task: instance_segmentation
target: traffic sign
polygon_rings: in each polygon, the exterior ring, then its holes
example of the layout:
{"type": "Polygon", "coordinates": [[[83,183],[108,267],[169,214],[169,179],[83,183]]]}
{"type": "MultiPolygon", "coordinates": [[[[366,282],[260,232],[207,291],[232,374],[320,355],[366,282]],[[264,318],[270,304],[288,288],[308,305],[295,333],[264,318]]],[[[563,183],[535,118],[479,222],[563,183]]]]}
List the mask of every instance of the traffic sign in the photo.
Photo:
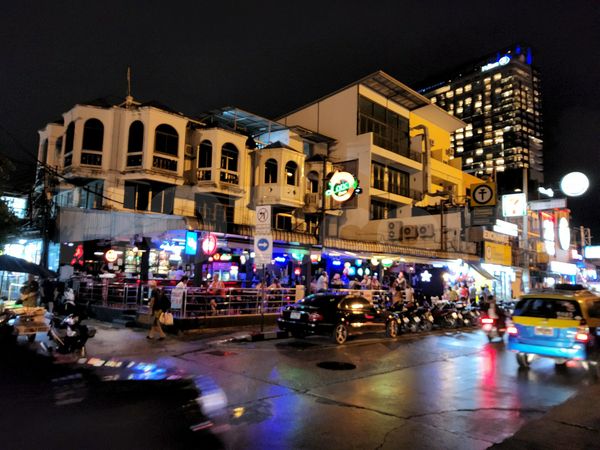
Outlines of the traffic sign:
{"type": "Polygon", "coordinates": [[[256,234],[271,234],[271,214],[272,214],[270,205],[256,206],[256,234]]]}
{"type": "Polygon", "coordinates": [[[271,264],[272,260],[273,246],[272,235],[256,235],[254,238],[254,251],[255,255],[254,262],[256,266],[265,265],[271,264]]]}
{"type": "Polygon", "coordinates": [[[471,193],[470,197],[471,201],[471,207],[492,206],[496,205],[496,189],[495,184],[489,183],[482,183],[471,187],[471,193]]]}

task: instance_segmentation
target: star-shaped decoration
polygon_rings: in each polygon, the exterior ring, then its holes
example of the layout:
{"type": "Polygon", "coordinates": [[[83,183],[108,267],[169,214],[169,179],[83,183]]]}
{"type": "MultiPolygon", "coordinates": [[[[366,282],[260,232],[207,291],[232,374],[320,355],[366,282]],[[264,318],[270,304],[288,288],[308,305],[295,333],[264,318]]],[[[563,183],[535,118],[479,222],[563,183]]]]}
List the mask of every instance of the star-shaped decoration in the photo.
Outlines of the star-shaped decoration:
{"type": "Polygon", "coordinates": [[[426,270],[420,274],[422,282],[430,282],[431,280],[432,274],[427,271],[429,270],[426,270]]]}

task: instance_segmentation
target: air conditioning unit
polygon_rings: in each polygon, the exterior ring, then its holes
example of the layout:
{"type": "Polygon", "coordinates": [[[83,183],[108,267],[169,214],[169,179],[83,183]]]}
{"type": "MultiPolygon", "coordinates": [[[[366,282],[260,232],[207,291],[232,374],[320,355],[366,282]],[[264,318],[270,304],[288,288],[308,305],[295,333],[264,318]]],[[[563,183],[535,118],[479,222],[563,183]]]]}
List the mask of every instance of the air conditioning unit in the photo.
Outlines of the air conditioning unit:
{"type": "Polygon", "coordinates": [[[450,158],[453,158],[454,156],[454,149],[452,148],[447,148],[445,151],[447,156],[450,158]]]}
{"type": "Polygon", "coordinates": [[[434,226],[431,224],[426,224],[424,225],[419,225],[418,228],[418,236],[421,237],[433,237],[434,235],[434,226]]]}
{"type": "Polygon", "coordinates": [[[402,233],[403,239],[416,239],[418,235],[417,225],[406,225],[402,227],[402,233]]]}
{"type": "Polygon", "coordinates": [[[402,238],[402,222],[398,221],[391,221],[393,222],[388,222],[387,235],[387,239],[391,241],[396,240],[401,240],[402,238]]]}

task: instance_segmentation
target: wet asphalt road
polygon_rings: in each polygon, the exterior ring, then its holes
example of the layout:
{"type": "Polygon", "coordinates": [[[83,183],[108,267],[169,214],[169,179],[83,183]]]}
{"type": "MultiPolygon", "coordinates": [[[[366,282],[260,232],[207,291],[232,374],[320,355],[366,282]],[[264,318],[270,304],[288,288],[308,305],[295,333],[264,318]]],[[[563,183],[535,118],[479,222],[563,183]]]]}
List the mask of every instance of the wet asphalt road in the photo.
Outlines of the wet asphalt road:
{"type": "MultiPolygon", "coordinates": [[[[395,340],[385,339],[381,334],[365,335],[353,338],[345,345],[337,346],[324,337],[237,343],[210,340],[182,342],[174,338],[158,343],[138,339],[127,346],[118,347],[100,337],[90,348],[90,352],[102,357],[115,356],[159,362],[195,374],[209,375],[218,383],[227,395],[227,423],[218,426],[220,447],[235,449],[406,449],[483,449],[512,435],[529,420],[536,418],[573,395],[581,388],[591,382],[581,367],[575,366],[558,373],[551,361],[536,360],[528,372],[519,372],[513,353],[506,352],[502,343],[488,344],[484,335],[477,330],[402,336],[395,340]]],[[[135,331],[124,329],[116,340],[122,342],[134,336],[135,331]]],[[[163,441],[161,445],[125,446],[121,448],[168,448],[163,441]]],[[[132,413],[147,406],[141,404],[130,409],[132,413]]]]}
{"type": "Polygon", "coordinates": [[[340,448],[373,449],[423,448],[432,449],[482,449],[511,436],[527,421],[538,417],[552,407],[563,402],[591,381],[581,367],[575,366],[558,373],[551,361],[537,360],[529,372],[519,371],[513,354],[505,351],[503,343],[488,344],[484,335],[477,330],[451,332],[435,332],[428,335],[407,335],[391,341],[380,334],[357,336],[341,347],[322,337],[312,337],[302,340],[288,339],[251,343],[223,343],[195,350],[189,349],[176,357],[164,356],[160,360],[191,372],[209,375],[217,381],[228,397],[228,410],[232,416],[222,437],[225,447],[235,449],[336,449],[340,448]],[[349,364],[332,364],[336,370],[319,367],[325,362],[349,364]]]}

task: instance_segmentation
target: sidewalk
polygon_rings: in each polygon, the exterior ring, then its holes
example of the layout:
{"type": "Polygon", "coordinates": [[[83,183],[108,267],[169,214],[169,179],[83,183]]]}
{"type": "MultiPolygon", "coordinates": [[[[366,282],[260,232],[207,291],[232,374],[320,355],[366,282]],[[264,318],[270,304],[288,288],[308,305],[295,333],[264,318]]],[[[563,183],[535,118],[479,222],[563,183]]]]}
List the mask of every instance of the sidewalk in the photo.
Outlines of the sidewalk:
{"type": "Polygon", "coordinates": [[[562,404],[553,408],[542,417],[527,423],[515,434],[501,443],[492,446],[491,449],[513,450],[532,449],[600,449],[600,382],[597,382],[562,404]]]}

